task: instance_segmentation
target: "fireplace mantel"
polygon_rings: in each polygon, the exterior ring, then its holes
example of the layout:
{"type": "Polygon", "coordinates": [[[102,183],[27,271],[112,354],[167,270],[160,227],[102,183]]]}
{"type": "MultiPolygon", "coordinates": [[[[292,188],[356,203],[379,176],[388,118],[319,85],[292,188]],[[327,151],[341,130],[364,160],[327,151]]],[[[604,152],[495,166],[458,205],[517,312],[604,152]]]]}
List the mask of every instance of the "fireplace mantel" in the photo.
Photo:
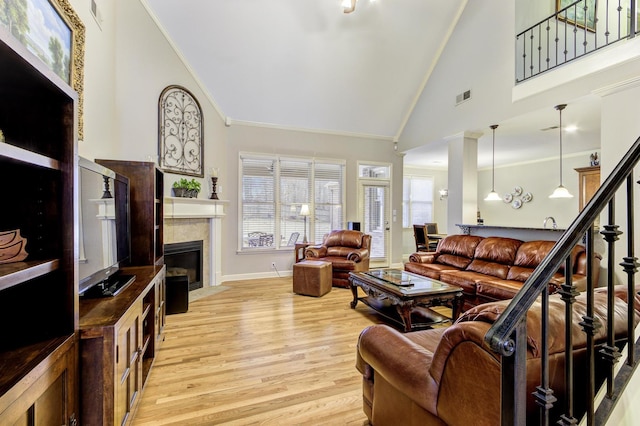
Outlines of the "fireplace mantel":
{"type": "Polygon", "coordinates": [[[215,200],[199,198],[164,197],[165,243],[183,242],[180,238],[185,237],[180,224],[184,224],[193,219],[204,223],[209,231],[209,238],[205,241],[209,254],[208,259],[203,259],[208,265],[209,277],[208,282],[203,282],[205,287],[219,285],[222,277],[221,267],[222,227],[222,220],[225,215],[224,208],[230,202],[226,200],[215,200]],[[175,239],[169,238],[174,235],[175,239]]]}
{"type": "Polygon", "coordinates": [[[199,198],[164,197],[164,218],[183,218],[187,219],[192,218],[215,218],[225,216],[224,209],[228,201],[224,200],[215,200],[199,198]]]}

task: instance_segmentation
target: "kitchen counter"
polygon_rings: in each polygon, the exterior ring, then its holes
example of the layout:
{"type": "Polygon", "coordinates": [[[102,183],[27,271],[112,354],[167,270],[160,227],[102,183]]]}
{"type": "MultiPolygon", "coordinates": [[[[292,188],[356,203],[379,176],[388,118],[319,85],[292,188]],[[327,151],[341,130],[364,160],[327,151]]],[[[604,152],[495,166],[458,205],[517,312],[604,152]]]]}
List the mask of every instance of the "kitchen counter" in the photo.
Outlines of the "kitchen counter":
{"type": "Polygon", "coordinates": [[[456,224],[460,229],[462,234],[475,235],[484,237],[495,236],[505,237],[519,239],[524,241],[539,240],[548,240],[557,241],[566,229],[554,229],[551,227],[547,228],[525,227],[514,227],[504,226],[486,225],[456,224]]]}

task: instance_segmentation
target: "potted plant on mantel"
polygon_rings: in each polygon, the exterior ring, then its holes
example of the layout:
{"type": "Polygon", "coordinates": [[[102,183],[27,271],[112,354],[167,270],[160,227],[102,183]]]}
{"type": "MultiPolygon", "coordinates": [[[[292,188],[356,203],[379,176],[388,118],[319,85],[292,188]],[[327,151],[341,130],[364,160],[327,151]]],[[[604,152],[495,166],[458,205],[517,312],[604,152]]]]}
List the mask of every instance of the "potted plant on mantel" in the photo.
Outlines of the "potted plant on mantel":
{"type": "Polygon", "coordinates": [[[198,194],[201,189],[201,184],[194,179],[188,180],[185,178],[181,178],[181,179],[173,183],[173,188],[174,196],[178,197],[191,198],[197,198],[198,194]]]}

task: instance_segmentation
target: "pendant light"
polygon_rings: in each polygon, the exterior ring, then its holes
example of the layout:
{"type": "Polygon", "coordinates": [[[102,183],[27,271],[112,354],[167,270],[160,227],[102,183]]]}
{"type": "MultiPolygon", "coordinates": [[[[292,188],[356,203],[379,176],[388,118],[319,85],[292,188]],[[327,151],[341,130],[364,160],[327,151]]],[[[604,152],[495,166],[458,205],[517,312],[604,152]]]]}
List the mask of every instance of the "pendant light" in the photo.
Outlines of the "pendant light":
{"type": "Polygon", "coordinates": [[[495,191],[495,185],[494,187],[495,181],[495,130],[499,125],[491,125],[490,127],[493,131],[492,154],[492,189],[491,191],[484,200],[487,201],[500,201],[501,199],[500,195],[495,191]]]}
{"type": "Polygon", "coordinates": [[[573,195],[563,186],[562,181],[562,135],[563,131],[562,124],[562,112],[565,108],[567,104],[560,104],[554,108],[559,111],[559,137],[560,157],[559,161],[560,169],[559,167],[560,177],[560,184],[553,192],[548,198],[573,198],[573,195]]]}

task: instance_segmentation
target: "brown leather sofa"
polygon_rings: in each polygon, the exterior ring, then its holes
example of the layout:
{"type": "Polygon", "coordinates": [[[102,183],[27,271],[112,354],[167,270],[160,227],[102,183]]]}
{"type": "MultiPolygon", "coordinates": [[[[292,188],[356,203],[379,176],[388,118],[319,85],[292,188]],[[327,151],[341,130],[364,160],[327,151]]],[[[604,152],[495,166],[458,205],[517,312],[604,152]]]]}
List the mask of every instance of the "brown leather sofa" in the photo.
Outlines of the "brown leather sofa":
{"type": "MultiPolygon", "coordinates": [[[[500,425],[500,356],[486,348],[484,337],[494,321],[504,310],[509,301],[499,301],[478,306],[466,312],[451,327],[402,333],[386,325],[373,325],[363,330],[358,340],[356,367],[363,377],[363,409],[372,425],[500,425]]],[[[553,406],[564,408],[564,303],[558,294],[549,297],[549,337],[549,357],[550,386],[558,400],[553,406]]],[[[537,425],[538,406],[531,395],[540,382],[541,304],[536,302],[529,311],[527,317],[527,419],[537,425]]],[[[576,297],[573,316],[574,359],[576,371],[585,363],[586,335],[578,324],[586,312],[586,294],[576,297]]],[[[596,290],[594,310],[602,325],[595,336],[596,344],[606,344],[606,288],[596,290]]],[[[617,339],[626,334],[626,290],[616,289],[614,326],[617,339]]],[[[585,389],[586,374],[576,378],[575,414],[583,410],[584,399],[577,390],[585,389]]],[[[635,296],[636,325],[639,319],[640,297],[635,296]]],[[[596,372],[601,375],[605,368],[596,364],[596,372]]],[[[558,415],[552,411],[553,419],[558,415]]],[[[597,377],[599,384],[603,377],[597,377]]]]}
{"type": "MultiPolygon", "coordinates": [[[[549,252],[556,241],[539,240],[526,242],[516,239],[501,237],[483,237],[468,235],[452,235],[440,240],[436,252],[421,252],[413,253],[405,265],[405,270],[461,287],[463,292],[465,310],[482,303],[513,298],[533,271],[549,252]]],[[[572,281],[579,291],[586,289],[586,252],[583,246],[577,245],[571,254],[573,268],[572,281]]],[[[564,266],[555,275],[549,284],[550,293],[556,292],[564,281],[564,266]]],[[[594,261],[594,282],[598,282],[601,256],[596,253],[594,261]]]]}
{"type": "Polygon", "coordinates": [[[371,236],[358,231],[350,230],[334,230],[324,236],[323,244],[315,246],[310,246],[305,249],[305,258],[311,260],[318,260],[330,262],[333,268],[332,277],[332,285],[335,287],[349,288],[349,272],[363,272],[369,270],[370,249],[371,243],[371,236]]]}

